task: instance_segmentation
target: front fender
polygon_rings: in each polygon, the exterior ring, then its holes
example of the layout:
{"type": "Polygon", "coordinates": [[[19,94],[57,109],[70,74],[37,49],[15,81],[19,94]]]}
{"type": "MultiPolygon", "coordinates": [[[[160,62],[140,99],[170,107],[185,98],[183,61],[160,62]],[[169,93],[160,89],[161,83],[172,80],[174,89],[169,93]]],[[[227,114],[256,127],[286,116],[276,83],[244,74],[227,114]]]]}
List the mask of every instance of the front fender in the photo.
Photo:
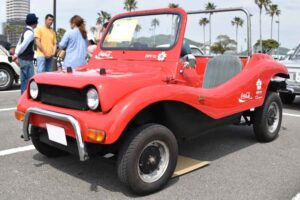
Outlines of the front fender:
{"type": "Polygon", "coordinates": [[[184,86],[172,85],[162,85],[158,86],[153,86],[142,89],[135,92],[123,99],[115,106],[113,108],[107,115],[113,116],[113,121],[108,131],[109,135],[109,143],[114,143],[118,139],[129,123],[138,113],[148,106],[158,102],[165,101],[177,101],[185,103],[190,105],[196,108],[197,100],[197,93],[192,90],[188,87],[184,86]]]}

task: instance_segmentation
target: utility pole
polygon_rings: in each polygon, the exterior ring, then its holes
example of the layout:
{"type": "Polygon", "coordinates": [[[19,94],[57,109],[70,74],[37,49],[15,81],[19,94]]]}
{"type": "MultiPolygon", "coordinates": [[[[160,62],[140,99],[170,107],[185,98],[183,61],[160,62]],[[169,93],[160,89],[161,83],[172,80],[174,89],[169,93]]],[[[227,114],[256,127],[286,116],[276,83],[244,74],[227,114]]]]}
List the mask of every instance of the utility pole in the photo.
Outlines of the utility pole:
{"type": "Polygon", "coordinates": [[[279,45],[277,49],[277,54],[279,54],[280,40],[280,23],[279,19],[276,21],[274,22],[278,24],[278,40],[277,40],[279,45]]]}
{"type": "Polygon", "coordinates": [[[56,31],[56,20],[57,22],[56,17],[57,17],[56,14],[56,0],[53,0],[53,11],[54,19],[53,26],[53,30],[56,31]]]}

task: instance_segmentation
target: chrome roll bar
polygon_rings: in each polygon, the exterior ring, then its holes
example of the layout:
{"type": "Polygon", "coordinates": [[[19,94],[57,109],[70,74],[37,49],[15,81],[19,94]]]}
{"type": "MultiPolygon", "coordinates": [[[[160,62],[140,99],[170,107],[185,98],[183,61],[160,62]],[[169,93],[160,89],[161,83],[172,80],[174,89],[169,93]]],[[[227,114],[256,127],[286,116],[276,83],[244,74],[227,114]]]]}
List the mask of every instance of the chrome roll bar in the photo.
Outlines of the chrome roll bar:
{"type": "Polygon", "coordinates": [[[30,138],[29,129],[28,131],[30,116],[31,114],[35,114],[44,116],[49,117],[67,122],[69,122],[73,127],[75,132],[78,149],[80,160],[81,161],[85,161],[89,159],[85,144],[83,141],[81,133],[81,129],[78,121],[73,117],[72,116],[54,112],[37,108],[29,108],[26,113],[23,125],[24,140],[29,142],[30,138]]]}
{"type": "Polygon", "coordinates": [[[207,10],[193,11],[187,12],[188,15],[201,14],[219,13],[224,12],[228,12],[239,11],[244,12],[247,18],[247,42],[248,56],[250,56],[252,55],[252,51],[251,30],[251,16],[249,12],[249,11],[244,8],[239,7],[237,8],[231,8],[223,9],[207,10]]]}

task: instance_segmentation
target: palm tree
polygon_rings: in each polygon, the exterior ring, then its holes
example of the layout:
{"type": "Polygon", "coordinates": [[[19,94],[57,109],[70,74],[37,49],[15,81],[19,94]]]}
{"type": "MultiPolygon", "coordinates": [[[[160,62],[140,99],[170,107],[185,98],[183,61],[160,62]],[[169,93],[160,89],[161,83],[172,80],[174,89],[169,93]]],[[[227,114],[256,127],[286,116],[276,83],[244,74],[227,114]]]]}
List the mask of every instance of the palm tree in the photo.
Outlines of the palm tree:
{"type": "MultiPolygon", "coordinates": [[[[176,23],[174,20],[174,15],[172,15],[172,28],[171,32],[174,33],[175,29],[176,23]]],[[[179,8],[179,4],[171,3],[169,3],[168,7],[171,8],[179,8]]],[[[173,39],[173,38],[174,37],[170,37],[171,43],[173,39]]]]}
{"type": "Polygon", "coordinates": [[[275,14],[277,16],[278,16],[282,13],[281,12],[278,8],[278,5],[276,4],[271,4],[269,7],[269,12],[268,10],[267,14],[270,15],[271,19],[271,39],[273,39],[273,22],[275,14]]]}
{"type": "Polygon", "coordinates": [[[244,20],[239,17],[234,17],[234,18],[231,22],[232,25],[235,26],[236,26],[236,38],[237,52],[238,50],[238,30],[239,26],[242,27],[244,23],[244,20]]]}
{"type": "Polygon", "coordinates": [[[156,30],[156,26],[157,28],[160,24],[159,20],[155,18],[154,18],[151,23],[151,27],[153,27],[153,31],[154,41],[154,46],[156,42],[156,35],[155,37],[156,30]]]}
{"type": "Polygon", "coordinates": [[[7,36],[8,42],[10,42],[10,34],[15,31],[13,26],[9,24],[6,24],[4,30],[7,36]]]}
{"type": "Polygon", "coordinates": [[[103,11],[101,9],[101,11],[97,13],[98,17],[96,23],[98,25],[104,24],[104,23],[108,22],[111,18],[111,14],[107,13],[109,12],[103,11]]]}
{"type": "Polygon", "coordinates": [[[16,26],[15,28],[15,32],[19,34],[23,33],[24,29],[24,27],[22,26],[16,26]]]}
{"type": "Polygon", "coordinates": [[[135,30],[135,38],[137,38],[138,34],[141,30],[142,28],[140,24],[137,24],[135,30]]]}
{"type": "MultiPolygon", "coordinates": [[[[214,10],[215,10],[217,6],[213,3],[209,2],[205,5],[205,10],[209,11],[214,10]]],[[[209,16],[209,46],[211,46],[211,35],[212,37],[211,32],[211,22],[212,22],[211,18],[213,13],[210,13],[209,16]]]]}
{"type": "Polygon", "coordinates": [[[94,26],[93,25],[90,29],[90,31],[91,31],[94,36],[97,31],[97,28],[94,26]]]}
{"type": "Polygon", "coordinates": [[[179,8],[179,4],[171,3],[169,3],[168,7],[171,8],[179,8]]]}
{"type": "Polygon", "coordinates": [[[271,3],[271,0],[255,0],[255,4],[259,7],[260,13],[259,21],[260,31],[260,49],[262,53],[262,11],[264,7],[266,11],[268,11],[268,7],[271,3]]]}
{"type": "Polygon", "coordinates": [[[138,8],[137,5],[138,2],[135,0],[125,0],[124,5],[125,3],[124,9],[130,12],[138,8]]]}
{"type": "Polygon", "coordinates": [[[206,30],[205,32],[206,26],[208,23],[209,25],[209,20],[205,17],[203,18],[201,18],[199,22],[199,25],[202,26],[203,26],[203,46],[205,46],[205,37],[206,33],[205,35],[206,30]]]}

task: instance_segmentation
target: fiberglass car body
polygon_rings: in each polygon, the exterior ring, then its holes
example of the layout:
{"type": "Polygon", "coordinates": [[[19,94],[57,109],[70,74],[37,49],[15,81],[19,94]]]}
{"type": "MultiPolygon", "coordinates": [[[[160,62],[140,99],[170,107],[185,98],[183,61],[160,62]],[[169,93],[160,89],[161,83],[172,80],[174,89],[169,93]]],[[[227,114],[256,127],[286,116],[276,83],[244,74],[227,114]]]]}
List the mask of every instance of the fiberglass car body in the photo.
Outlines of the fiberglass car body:
{"type": "MultiPolygon", "coordinates": [[[[284,82],[277,82],[274,77],[288,78],[288,72],[284,66],[276,62],[268,55],[256,54],[240,58],[236,56],[222,55],[214,57],[193,56],[184,38],[188,14],[183,9],[158,9],[160,10],[140,11],[118,15],[112,19],[93,57],[88,64],[75,70],[69,69],[60,72],[46,73],[35,75],[30,82],[28,89],[20,98],[15,117],[23,122],[24,138],[27,142],[30,138],[39,152],[49,157],[55,157],[70,152],[78,153],[81,161],[86,160],[94,154],[111,152],[118,155],[117,169],[120,180],[138,194],[147,194],[161,189],[168,181],[172,175],[176,165],[178,152],[177,141],[192,136],[221,125],[236,124],[253,125],[256,138],[262,142],[269,142],[276,138],[281,125],[282,107],[278,93],[278,89],[284,89],[284,82]],[[162,24],[162,29],[158,28],[158,23],[162,24]],[[28,130],[30,124],[32,129],[28,130]]],[[[211,11],[189,12],[189,14],[206,13],[211,11]]],[[[234,10],[234,9],[212,11],[218,12],[234,10]]],[[[236,9],[247,13],[245,9],[236,9]]]]}

